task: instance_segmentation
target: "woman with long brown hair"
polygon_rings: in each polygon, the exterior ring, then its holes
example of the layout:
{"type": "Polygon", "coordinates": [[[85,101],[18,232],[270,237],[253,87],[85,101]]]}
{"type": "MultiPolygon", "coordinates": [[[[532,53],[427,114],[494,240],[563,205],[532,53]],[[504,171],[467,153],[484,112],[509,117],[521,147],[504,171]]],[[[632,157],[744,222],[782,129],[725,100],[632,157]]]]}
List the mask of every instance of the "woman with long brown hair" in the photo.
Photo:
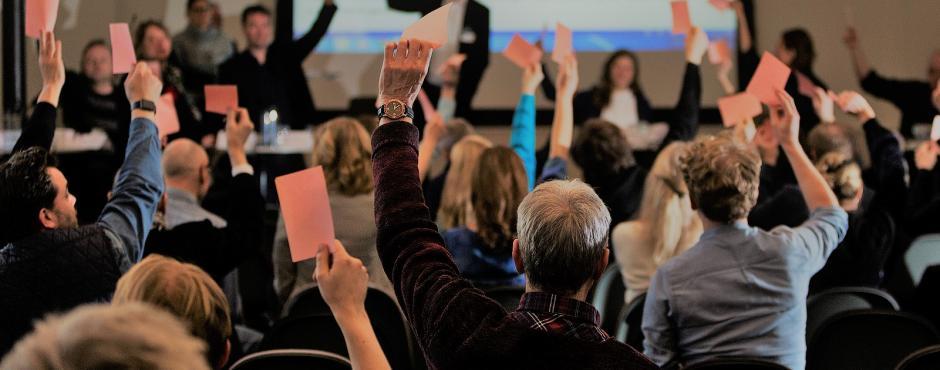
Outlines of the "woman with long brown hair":
{"type": "Polygon", "coordinates": [[[462,275],[480,286],[504,286],[508,285],[525,286],[524,276],[517,271],[512,256],[512,245],[516,232],[516,212],[519,205],[528,192],[528,184],[526,171],[521,159],[513,150],[506,147],[493,147],[483,151],[470,179],[472,217],[466,222],[444,232],[445,244],[452,255],[462,275]]]}

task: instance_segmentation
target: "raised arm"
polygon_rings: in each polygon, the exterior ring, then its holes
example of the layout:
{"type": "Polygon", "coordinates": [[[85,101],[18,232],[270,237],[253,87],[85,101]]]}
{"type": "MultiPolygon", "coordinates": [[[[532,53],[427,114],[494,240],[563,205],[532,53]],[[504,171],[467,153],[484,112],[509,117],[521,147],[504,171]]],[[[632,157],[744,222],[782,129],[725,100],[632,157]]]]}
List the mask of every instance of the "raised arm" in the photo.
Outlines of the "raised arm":
{"type": "Polygon", "coordinates": [[[872,70],[870,65],[867,60],[867,58],[859,43],[857,32],[854,27],[848,27],[845,32],[843,38],[844,43],[848,47],[853,63],[853,67],[857,77],[860,80],[864,79],[872,70]]]}
{"type": "Polygon", "coordinates": [[[337,6],[334,4],[334,0],[325,0],[324,4],[316,20],[306,34],[292,44],[293,48],[294,57],[300,60],[307,58],[313,51],[325,35],[337,10],[337,6]]]}
{"type": "Polygon", "coordinates": [[[803,150],[798,140],[799,132],[800,117],[792,98],[782,90],[777,90],[777,97],[783,102],[782,107],[776,107],[771,110],[770,123],[781,146],[790,163],[807,205],[811,212],[824,207],[835,207],[839,206],[838,200],[824,178],[816,169],[803,150]]]}
{"type": "Polygon", "coordinates": [[[573,102],[578,86],[579,80],[578,64],[576,58],[572,55],[565,62],[560,65],[556,85],[557,94],[555,102],[555,113],[550,136],[549,159],[558,158],[566,160],[568,159],[573,138],[574,111],[573,102]]]}
{"type": "Polygon", "coordinates": [[[360,370],[385,370],[391,367],[379,343],[370,321],[364,305],[367,292],[369,276],[367,269],[360,260],[349,255],[345,248],[337,239],[331,246],[321,245],[316,256],[317,262],[313,280],[317,282],[322,295],[342,331],[353,369],[360,370]]]}
{"type": "MultiPolygon", "coordinates": [[[[156,126],[154,112],[134,108],[131,114],[130,133],[124,163],[118,174],[112,197],[103,210],[98,223],[112,233],[122,245],[118,248],[128,259],[129,264],[136,263],[142,255],[142,250],[151,226],[157,203],[164,190],[164,184],[161,167],[161,149],[156,126]]],[[[159,99],[163,84],[153,75],[146,63],[142,62],[137,64],[125,83],[125,90],[130,103],[145,100],[153,102],[159,99]]]]}
{"type": "MultiPolygon", "coordinates": [[[[432,220],[424,201],[417,169],[417,147],[418,131],[407,117],[398,122],[384,116],[373,135],[373,167],[375,186],[375,217],[377,229],[376,246],[385,271],[393,283],[398,300],[426,354],[447,353],[461,344],[484,319],[503,318],[506,312],[499,304],[484,297],[482,291],[473,288],[472,284],[462,279],[456,266],[445,248],[436,224],[432,220]],[[442,327],[450,328],[445,335],[438,335],[442,327]],[[462,331],[454,328],[467,328],[462,331]]],[[[379,87],[379,103],[384,104],[391,101],[413,104],[427,71],[430,55],[430,45],[424,42],[411,40],[387,45],[379,87]]]]}
{"type": "Polygon", "coordinates": [[[679,140],[683,141],[693,139],[697,131],[698,125],[702,91],[699,66],[708,47],[708,38],[704,31],[697,27],[693,27],[686,39],[686,63],[682,86],[679,99],[673,111],[673,116],[669,123],[669,131],[660,147],[664,147],[670,143],[679,140]]]}
{"type": "Polygon", "coordinates": [[[56,40],[53,32],[44,32],[40,39],[39,63],[43,84],[38,99],[38,103],[23,128],[21,135],[14,146],[12,154],[33,147],[41,147],[47,151],[51,149],[55,129],[56,111],[63,86],[65,82],[65,71],[62,59],[62,44],[60,40],[56,40]]]}
{"type": "Polygon", "coordinates": [[[741,53],[753,51],[753,42],[751,29],[745,12],[743,3],[740,1],[732,1],[732,7],[734,8],[736,15],[738,27],[738,35],[739,49],[741,53]]]}
{"type": "Polygon", "coordinates": [[[530,191],[534,188],[536,177],[536,127],[536,109],[535,92],[544,77],[540,64],[536,63],[524,70],[522,81],[522,91],[520,99],[513,116],[510,141],[510,146],[521,159],[526,170],[528,181],[528,187],[530,191]]]}

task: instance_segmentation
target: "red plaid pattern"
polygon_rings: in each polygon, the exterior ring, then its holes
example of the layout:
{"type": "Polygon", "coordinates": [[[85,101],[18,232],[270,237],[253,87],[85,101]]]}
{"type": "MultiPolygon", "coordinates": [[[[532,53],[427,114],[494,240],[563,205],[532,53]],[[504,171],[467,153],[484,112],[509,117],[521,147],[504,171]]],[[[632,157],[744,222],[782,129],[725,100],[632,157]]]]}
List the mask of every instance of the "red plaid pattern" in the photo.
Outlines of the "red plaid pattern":
{"type": "Polygon", "coordinates": [[[520,301],[519,307],[509,315],[510,320],[526,325],[531,329],[555,333],[591,342],[603,342],[611,337],[600,328],[600,316],[597,310],[589,304],[578,300],[563,297],[553,294],[539,292],[525,293],[520,301]]]}

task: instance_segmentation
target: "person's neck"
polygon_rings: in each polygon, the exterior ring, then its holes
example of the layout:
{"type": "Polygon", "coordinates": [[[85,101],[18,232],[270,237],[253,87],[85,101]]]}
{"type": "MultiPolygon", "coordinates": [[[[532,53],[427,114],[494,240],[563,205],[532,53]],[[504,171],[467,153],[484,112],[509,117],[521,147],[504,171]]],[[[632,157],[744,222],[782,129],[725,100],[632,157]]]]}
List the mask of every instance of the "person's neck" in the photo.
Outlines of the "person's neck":
{"type": "Polygon", "coordinates": [[[102,95],[109,95],[113,93],[114,87],[110,80],[102,80],[98,81],[94,81],[92,86],[92,90],[97,94],[102,95]]]}
{"type": "Polygon", "coordinates": [[[699,211],[699,216],[702,222],[704,230],[709,230],[720,227],[740,223],[742,223],[746,225],[748,221],[746,217],[741,218],[728,223],[718,222],[711,220],[700,212],[699,211]]]}
{"type": "Polygon", "coordinates": [[[266,59],[268,47],[253,46],[249,46],[249,52],[254,56],[258,63],[262,65],[266,63],[266,59]]]}
{"type": "Polygon", "coordinates": [[[175,179],[166,178],[166,188],[179,190],[191,195],[199,201],[199,185],[194,182],[185,180],[175,179]]]}
{"type": "MultiPolygon", "coordinates": [[[[594,286],[593,281],[589,284],[587,284],[579,290],[579,291],[572,295],[559,295],[560,297],[577,300],[584,302],[587,302],[587,298],[592,287],[594,286]]],[[[527,283],[525,289],[525,293],[549,293],[542,290],[527,283]]]]}

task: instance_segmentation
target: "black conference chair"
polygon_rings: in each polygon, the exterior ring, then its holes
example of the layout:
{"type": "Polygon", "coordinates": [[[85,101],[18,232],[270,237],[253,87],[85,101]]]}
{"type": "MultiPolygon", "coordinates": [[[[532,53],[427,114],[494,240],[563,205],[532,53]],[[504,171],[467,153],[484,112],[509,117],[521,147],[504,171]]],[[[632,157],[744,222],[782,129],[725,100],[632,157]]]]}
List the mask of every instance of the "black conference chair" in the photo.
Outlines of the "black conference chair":
{"type": "Polygon", "coordinates": [[[635,349],[642,352],[644,336],[641,327],[646,294],[645,292],[637,297],[621,312],[616,333],[616,339],[631,346],[635,349]]]}
{"type": "Polygon", "coordinates": [[[498,302],[508,311],[513,311],[519,306],[520,300],[525,291],[525,287],[509,286],[504,286],[500,287],[486,288],[485,291],[487,296],[498,302]]]}
{"type": "Polygon", "coordinates": [[[619,316],[625,304],[624,300],[626,287],[623,283],[618,263],[611,263],[596,284],[591,302],[594,307],[598,310],[601,318],[601,327],[608,333],[613,333],[617,329],[619,316]]]}
{"type": "Polygon", "coordinates": [[[896,300],[887,292],[868,287],[838,287],[821,292],[810,297],[807,301],[807,320],[806,339],[810,340],[823,322],[843,312],[872,309],[899,311],[899,306],[896,300]]]}
{"type": "Polygon", "coordinates": [[[940,345],[934,345],[917,351],[907,356],[894,370],[933,370],[940,369],[940,345]]]}
{"type": "MultiPolygon", "coordinates": [[[[285,317],[277,321],[261,342],[259,348],[263,350],[295,348],[324,350],[344,355],[348,354],[342,334],[328,306],[324,300],[317,286],[312,286],[293,297],[284,308],[285,317]]],[[[418,367],[415,362],[418,358],[411,329],[394,299],[382,291],[373,287],[369,287],[364,304],[379,342],[392,367],[405,369],[418,367]]]]}
{"type": "Polygon", "coordinates": [[[719,358],[698,363],[684,367],[683,370],[787,370],[786,366],[764,360],[751,358],[719,358]]]}
{"type": "Polygon", "coordinates": [[[921,348],[940,343],[940,336],[932,325],[922,318],[908,313],[886,310],[861,310],[841,313],[823,323],[808,344],[807,357],[807,370],[850,370],[880,370],[893,368],[909,354],[921,348]]]}
{"type": "Polygon", "coordinates": [[[270,369],[289,370],[308,370],[312,369],[321,370],[348,370],[352,369],[351,362],[345,357],[332,353],[316,350],[292,349],[282,349],[258,352],[244,357],[231,366],[229,370],[266,370],[270,369]]]}

